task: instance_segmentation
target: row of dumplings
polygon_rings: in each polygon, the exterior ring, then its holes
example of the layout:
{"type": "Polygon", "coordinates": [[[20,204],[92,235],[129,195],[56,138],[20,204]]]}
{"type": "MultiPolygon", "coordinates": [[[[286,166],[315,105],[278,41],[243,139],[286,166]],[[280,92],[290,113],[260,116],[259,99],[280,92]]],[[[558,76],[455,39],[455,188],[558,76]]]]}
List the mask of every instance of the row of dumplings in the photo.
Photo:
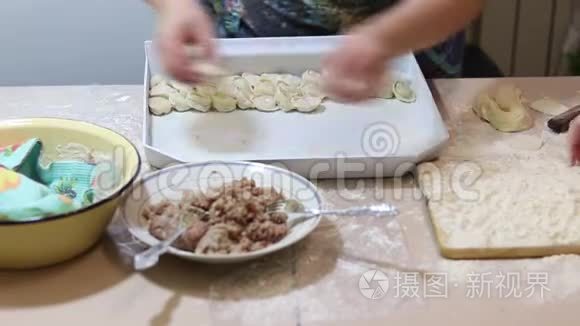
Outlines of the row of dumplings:
{"type": "MultiPolygon", "coordinates": [[[[150,81],[149,104],[150,112],[155,115],[164,115],[169,113],[173,110],[180,111],[196,110],[202,112],[207,112],[213,109],[219,112],[231,112],[237,109],[255,109],[267,112],[282,110],[286,112],[292,111],[311,112],[319,108],[326,97],[321,90],[321,78],[318,72],[311,70],[306,70],[301,77],[289,74],[272,74],[266,73],[259,75],[247,73],[220,78],[215,81],[193,86],[166,79],[160,75],[153,76],[150,81]]],[[[388,98],[395,97],[404,102],[414,101],[414,94],[408,83],[397,82],[385,89],[379,97],[388,98]]]]}

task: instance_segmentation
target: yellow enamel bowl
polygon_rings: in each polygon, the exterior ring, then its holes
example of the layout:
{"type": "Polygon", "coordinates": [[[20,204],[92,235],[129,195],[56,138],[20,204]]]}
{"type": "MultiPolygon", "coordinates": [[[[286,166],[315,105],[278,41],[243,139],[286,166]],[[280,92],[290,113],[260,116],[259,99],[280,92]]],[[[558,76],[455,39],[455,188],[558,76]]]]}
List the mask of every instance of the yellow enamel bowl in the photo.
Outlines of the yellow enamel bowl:
{"type": "Polygon", "coordinates": [[[107,198],[74,212],[49,217],[40,220],[27,222],[12,222],[0,221],[0,269],[20,269],[41,267],[51,265],[68,260],[85,252],[95,245],[102,236],[111,220],[120,199],[121,193],[132,184],[140,170],[140,156],[132,143],[122,136],[108,129],[84,122],[72,120],[45,118],[0,121],[0,147],[25,141],[31,138],[39,138],[43,143],[45,152],[49,153],[55,150],[56,146],[71,143],[78,143],[100,152],[114,154],[114,160],[122,159],[122,182],[107,198]]]}

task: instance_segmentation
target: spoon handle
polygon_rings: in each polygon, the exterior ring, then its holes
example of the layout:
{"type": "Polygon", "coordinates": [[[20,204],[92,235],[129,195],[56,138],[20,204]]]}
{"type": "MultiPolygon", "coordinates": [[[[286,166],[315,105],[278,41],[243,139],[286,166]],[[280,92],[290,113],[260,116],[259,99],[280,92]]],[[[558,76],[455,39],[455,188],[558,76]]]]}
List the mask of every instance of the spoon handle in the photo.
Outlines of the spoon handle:
{"type": "Polygon", "coordinates": [[[399,214],[398,210],[395,206],[388,204],[381,204],[383,205],[378,205],[359,207],[349,208],[345,209],[325,210],[320,210],[314,209],[306,211],[305,214],[314,215],[324,214],[325,215],[350,216],[395,216],[399,214]]]}
{"type": "Polygon", "coordinates": [[[550,119],[547,124],[550,129],[556,133],[564,133],[568,131],[570,126],[571,121],[579,115],[580,115],[580,106],[576,106],[571,109],[561,114],[550,119]]]}
{"type": "Polygon", "coordinates": [[[139,271],[147,269],[152,267],[159,261],[159,257],[168,251],[172,243],[176,241],[187,229],[187,227],[181,226],[171,237],[152,246],[148,249],[134,256],[133,261],[134,268],[139,271]]]}
{"type": "Polygon", "coordinates": [[[397,216],[399,212],[397,208],[388,204],[371,206],[334,210],[324,210],[310,209],[300,213],[294,213],[288,214],[288,223],[290,228],[316,217],[322,214],[326,215],[347,216],[351,216],[358,217],[356,216],[393,217],[397,216]]]}

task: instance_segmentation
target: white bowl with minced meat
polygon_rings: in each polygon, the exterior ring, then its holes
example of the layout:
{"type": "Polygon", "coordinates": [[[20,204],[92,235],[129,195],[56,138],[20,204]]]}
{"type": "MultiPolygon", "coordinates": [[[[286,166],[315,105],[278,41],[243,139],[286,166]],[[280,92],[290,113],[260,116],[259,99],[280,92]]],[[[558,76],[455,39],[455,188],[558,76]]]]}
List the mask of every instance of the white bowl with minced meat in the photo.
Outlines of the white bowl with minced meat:
{"type": "Polygon", "coordinates": [[[314,230],[320,222],[320,216],[306,221],[291,228],[286,227],[286,215],[266,212],[266,206],[280,200],[289,199],[297,200],[307,209],[321,209],[321,198],[313,184],[301,176],[284,169],[258,163],[238,162],[208,162],[177,165],[154,173],[146,177],[128,192],[120,211],[125,220],[132,235],[150,247],[173,235],[184,218],[189,226],[187,231],[173,244],[168,253],[194,261],[209,263],[235,263],[254,259],[281,250],[298,242],[314,230]]]}

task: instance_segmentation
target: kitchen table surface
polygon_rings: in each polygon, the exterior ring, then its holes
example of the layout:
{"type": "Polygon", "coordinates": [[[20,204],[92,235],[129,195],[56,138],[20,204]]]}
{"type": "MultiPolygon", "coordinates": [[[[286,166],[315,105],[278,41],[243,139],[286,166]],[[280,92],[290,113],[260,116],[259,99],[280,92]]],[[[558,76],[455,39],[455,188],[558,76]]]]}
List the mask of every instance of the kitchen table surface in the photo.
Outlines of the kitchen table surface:
{"type": "MultiPolygon", "coordinates": [[[[402,212],[394,224],[381,219],[326,218],[312,235],[294,247],[259,261],[233,266],[208,266],[165,256],[157,267],[142,273],[135,273],[126,266],[113,238],[122,226],[118,219],[112,224],[111,233],[87,254],[57,266],[29,271],[0,271],[0,325],[205,325],[426,325],[579,325],[580,318],[580,256],[558,256],[535,259],[488,261],[450,261],[440,257],[422,196],[411,175],[401,179],[351,180],[345,182],[326,180],[317,183],[326,205],[336,208],[389,201],[398,206],[402,212]]],[[[59,87],[0,87],[0,110],[2,119],[37,117],[59,117],[89,121],[120,132],[136,144],[142,153],[142,86],[63,86],[59,87]]],[[[458,147],[468,146],[489,152],[496,148],[510,151],[508,147],[489,147],[486,137],[469,137],[471,116],[470,105],[479,93],[500,83],[511,82],[520,87],[528,101],[548,95],[570,105],[579,104],[580,78],[524,78],[520,79],[456,79],[431,81],[432,90],[451,133],[450,145],[441,155],[456,155],[458,147]]],[[[545,117],[537,116],[536,126],[530,133],[544,133],[545,117]]],[[[548,145],[564,151],[564,134],[548,145]]]]}

